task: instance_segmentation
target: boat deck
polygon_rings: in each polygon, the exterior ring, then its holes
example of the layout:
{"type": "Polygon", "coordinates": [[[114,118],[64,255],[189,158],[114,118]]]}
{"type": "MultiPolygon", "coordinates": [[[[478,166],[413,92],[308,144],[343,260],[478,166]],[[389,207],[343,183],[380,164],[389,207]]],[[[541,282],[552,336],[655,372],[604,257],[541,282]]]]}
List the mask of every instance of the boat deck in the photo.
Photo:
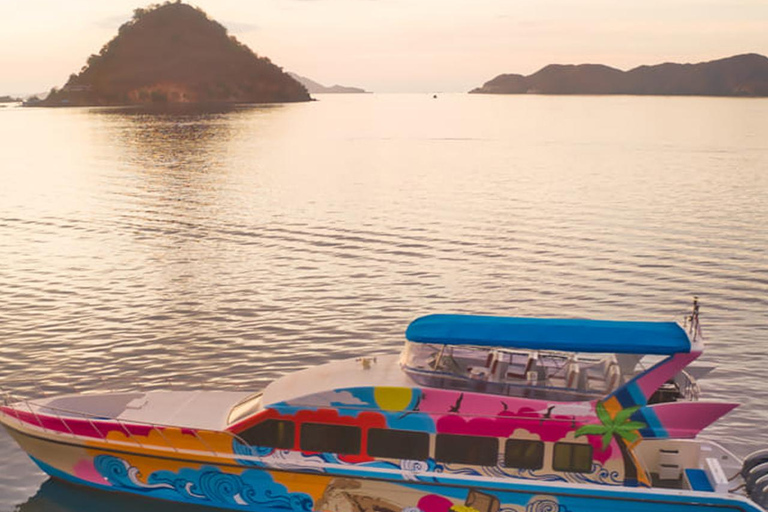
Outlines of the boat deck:
{"type": "Polygon", "coordinates": [[[221,430],[226,427],[227,417],[232,407],[252,393],[248,392],[216,391],[150,391],[146,392],[69,395],[47,399],[41,399],[29,402],[29,407],[36,413],[75,418],[102,419],[114,419],[126,422],[211,430],[221,430]]]}

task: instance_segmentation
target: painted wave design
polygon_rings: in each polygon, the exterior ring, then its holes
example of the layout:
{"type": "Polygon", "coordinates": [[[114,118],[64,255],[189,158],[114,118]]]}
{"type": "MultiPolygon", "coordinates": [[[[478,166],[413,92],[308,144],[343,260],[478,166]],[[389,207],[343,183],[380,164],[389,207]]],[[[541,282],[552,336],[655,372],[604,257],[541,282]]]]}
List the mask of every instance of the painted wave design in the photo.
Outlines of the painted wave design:
{"type": "Polygon", "coordinates": [[[594,463],[592,474],[573,473],[568,475],[569,477],[568,481],[576,483],[595,483],[609,485],[623,485],[623,482],[618,471],[612,471],[598,463],[594,463]],[[594,475],[594,477],[590,479],[590,475],[594,475]]]}
{"type": "MultiPolygon", "coordinates": [[[[250,457],[268,457],[276,451],[274,448],[254,446],[250,446],[242,443],[235,439],[232,443],[232,448],[235,455],[250,457]]],[[[262,467],[264,463],[260,461],[251,459],[238,459],[239,464],[262,467]]]]}
{"type": "Polygon", "coordinates": [[[526,507],[526,512],[570,512],[568,508],[560,504],[554,499],[538,499],[540,500],[530,501],[526,507]]]}
{"type": "Polygon", "coordinates": [[[173,488],[164,484],[154,485],[142,483],[138,478],[139,472],[138,468],[131,466],[128,462],[113,456],[101,455],[94,458],[94,466],[98,473],[109,481],[114,486],[129,488],[135,490],[147,490],[165,488],[173,488]]]}
{"type": "Polygon", "coordinates": [[[572,512],[569,508],[559,503],[556,498],[538,495],[531,498],[527,504],[523,506],[506,506],[501,508],[498,512],[572,512]]]}
{"type": "Polygon", "coordinates": [[[528,469],[522,469],[506,471],[504,468],[498,467],[492,467],[484,470],[481,474],[487,476],[499,478],[510,477],[526,479],[549,482],[567,482],[566,478],[562,475],[537,473],[536,471],[528,469]]]}
{"type": "Polygon", "coordinates": [[[530,469],[508,470],[501,467],[482,468],[478,475],[482,475],[494,477],[513,477],[540,481],[555,482],[585,483],[607,485],[623,485],[623,482],[618,471],[612,471],[601,464],[594,462],[591,473],[542,474],[530,469]]]}
{"type": "Polygon", "coordinates": [[[288,492],[284,486],[274,481],[268,472],[255,469],[248,469],[239,474],[225,473],[213,466],[204,466],[198,470],[183,468],[177,473],[166,470],[161,470],[151,473],[147,478],[147,484],[138,479],[138,470],[127,462],[114,456],[100,455],[95,458],[94,463],[96,470],[113,485],[135,491],[150,493],[154,496],[180,501],[196,503],[204,502],[218,506],[239,506],[261,511],[268,510],[276,510],[298,512],[310,512],[313,508],[313,500],[308,494],[288,492]]]}
{"type": "MultiPolygon", "coordinates": [[[[395,470],[399,470],[404,480],[416,481],[421,479],[421,474],[426,472],[435,473],[440,473],[444,472],[444,466],[436,463],[433,459],[426,461],[402,460],[400,464],[379,460],[355,463],[346,461],[331,453],[323,453],[305,454],[301,452],[289,450],[281,450],[244,445],[236,440],[233,440],[233,452],[238,455],[262,458],[266,460],[242,459],[237,459],[238,463],[245,465],[259,467],[270,467],[323,473],[327,472],[325,466],[329,464],[335,465],[333,473],[343,473],[351,475],[363,475],[361,470],[373,468],[395,470]]],[[[455,470],[453,473],[462,474],[461,470],[455,470]]],[[[470,468],[461,468],[471,472],[470,468]]],[[[467,472],[463,474],[472,474],[467,472]]]]}

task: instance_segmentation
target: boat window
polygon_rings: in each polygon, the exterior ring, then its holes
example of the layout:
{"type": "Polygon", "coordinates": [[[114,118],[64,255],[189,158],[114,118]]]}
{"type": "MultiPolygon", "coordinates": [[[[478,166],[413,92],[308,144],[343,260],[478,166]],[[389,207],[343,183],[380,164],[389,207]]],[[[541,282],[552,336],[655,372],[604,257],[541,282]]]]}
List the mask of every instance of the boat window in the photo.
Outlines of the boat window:
{"type": "Polygon", "coordinates": [[[268,419],[241,432],[239,436],[250,445],[284,449],[288,449],[294,447],[294,434],[295,430],[293,422],[285,420],[268,419]]]}
{"type": "Polygon", "coordinates": [[[498,438],[449,434],[438,434],[436,437],[435,456],[436,461],[447,462],[486,466],[493,466],[497,465],[498,459],[498,438]]]}
{"type": "Polygon", "coordinates": [[[580,472],[582,473],[591,472],[592,468],[592,446],[587,444],[571,443],[555,443],[554,448],[553,463],[553,467],[556,471],[575,472],[580,472]]]}
{"type": "Polygon", "coordinates": [[[367,451],[368,455],[375,457],[412,460],[427,460],[429,456],[429,434],[422,432],[370,428],[368,432],[367,451]]]}
{"type": "Polygon", "coordinates": [[[302,451],[344,454],[359,454],[361,446],[361,429],[355,426],[337,425],[314,423],[302,423],[301,430],[300,446],[302,451]]]}
{"type": "Polygon", "coordinates": [[[261,409],[262,393],[260,392],[249,396],[235,405],[230,412],[227,421],[228,424],[232,424],[260,410],[261,409]]]}
{"type": "Polygon", "coordinates": [[[508,439],[505,444],[505,450],[504,465],[507,467],[525,469],[540,469],[543,467],[544,445],[543,441],[512,439],[508,439]]]}
{"type": "Polygon", "coordinates": [[[439,353],[443,346],[427,344],[406,342],[400,360],[401,365],[412,368],[423,369],[427,368],[431,369],[439,353]]]}

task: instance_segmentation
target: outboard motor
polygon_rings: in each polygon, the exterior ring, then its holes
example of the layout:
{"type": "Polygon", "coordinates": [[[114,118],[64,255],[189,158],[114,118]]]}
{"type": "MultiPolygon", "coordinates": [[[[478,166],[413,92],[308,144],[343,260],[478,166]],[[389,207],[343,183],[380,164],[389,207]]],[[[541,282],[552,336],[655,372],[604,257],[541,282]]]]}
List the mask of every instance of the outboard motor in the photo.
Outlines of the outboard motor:
{"type": "Polygon", "coordinates": [[[768,508],[768,448],[754,452],[746,457],[740,473],[744,480],[747,493],[752,500],[763,508],[768,508]]]}
{"type": "Polygon", "coordinates": [[[741,476],[746,479],[748,472],[754,467],[760,464],[768,461],[768,449],[763,449],[754,452],[748,455],[744,460],[743,465],[741,471],[741,476]]]}
{"type": "Polygon", "coordinates": [[[764,475],[756,481],[752,491],[749,496],[753,501],[759,505],[764,508],[768,508],[768,475],[764,475]]]}
{"type": "Polygon", "coordinates": [[[764,462],[752,467],[747,473],[746,477],[744,478],[745,482],[745,488],[748,494],[751,494],[755,488],[758,480],[764,476],[768,475],[768,462],[764,462]]]}

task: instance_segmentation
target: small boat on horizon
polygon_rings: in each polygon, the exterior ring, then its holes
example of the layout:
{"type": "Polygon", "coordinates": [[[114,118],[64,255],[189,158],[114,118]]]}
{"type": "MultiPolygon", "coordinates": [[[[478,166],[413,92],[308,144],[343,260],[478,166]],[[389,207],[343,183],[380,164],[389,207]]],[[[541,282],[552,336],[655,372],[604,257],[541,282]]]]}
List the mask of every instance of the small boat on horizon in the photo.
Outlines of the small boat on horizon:
{"type": "Polygon", "coordinates": [[[412,512],[591,512],[599,510],[687,512],[706,508],[759,512],[768,504],[768,451],[758,451],[743,461],[716,442],[696,439],[697,434],[738,404],[700,400],[697,378],[712,368],[688,366],[703,353],[696,301],[686,329],[677,323],[443,315],[422,316],[408,326],[403,353],[338,361],[284,375],[259,392],[215,391],[157,391],[72,394],[20,400],[8,395],[0,409],[0,422],[40,468],[57,480],[103,489],[186,503],[253,511],[412,512]]]}

